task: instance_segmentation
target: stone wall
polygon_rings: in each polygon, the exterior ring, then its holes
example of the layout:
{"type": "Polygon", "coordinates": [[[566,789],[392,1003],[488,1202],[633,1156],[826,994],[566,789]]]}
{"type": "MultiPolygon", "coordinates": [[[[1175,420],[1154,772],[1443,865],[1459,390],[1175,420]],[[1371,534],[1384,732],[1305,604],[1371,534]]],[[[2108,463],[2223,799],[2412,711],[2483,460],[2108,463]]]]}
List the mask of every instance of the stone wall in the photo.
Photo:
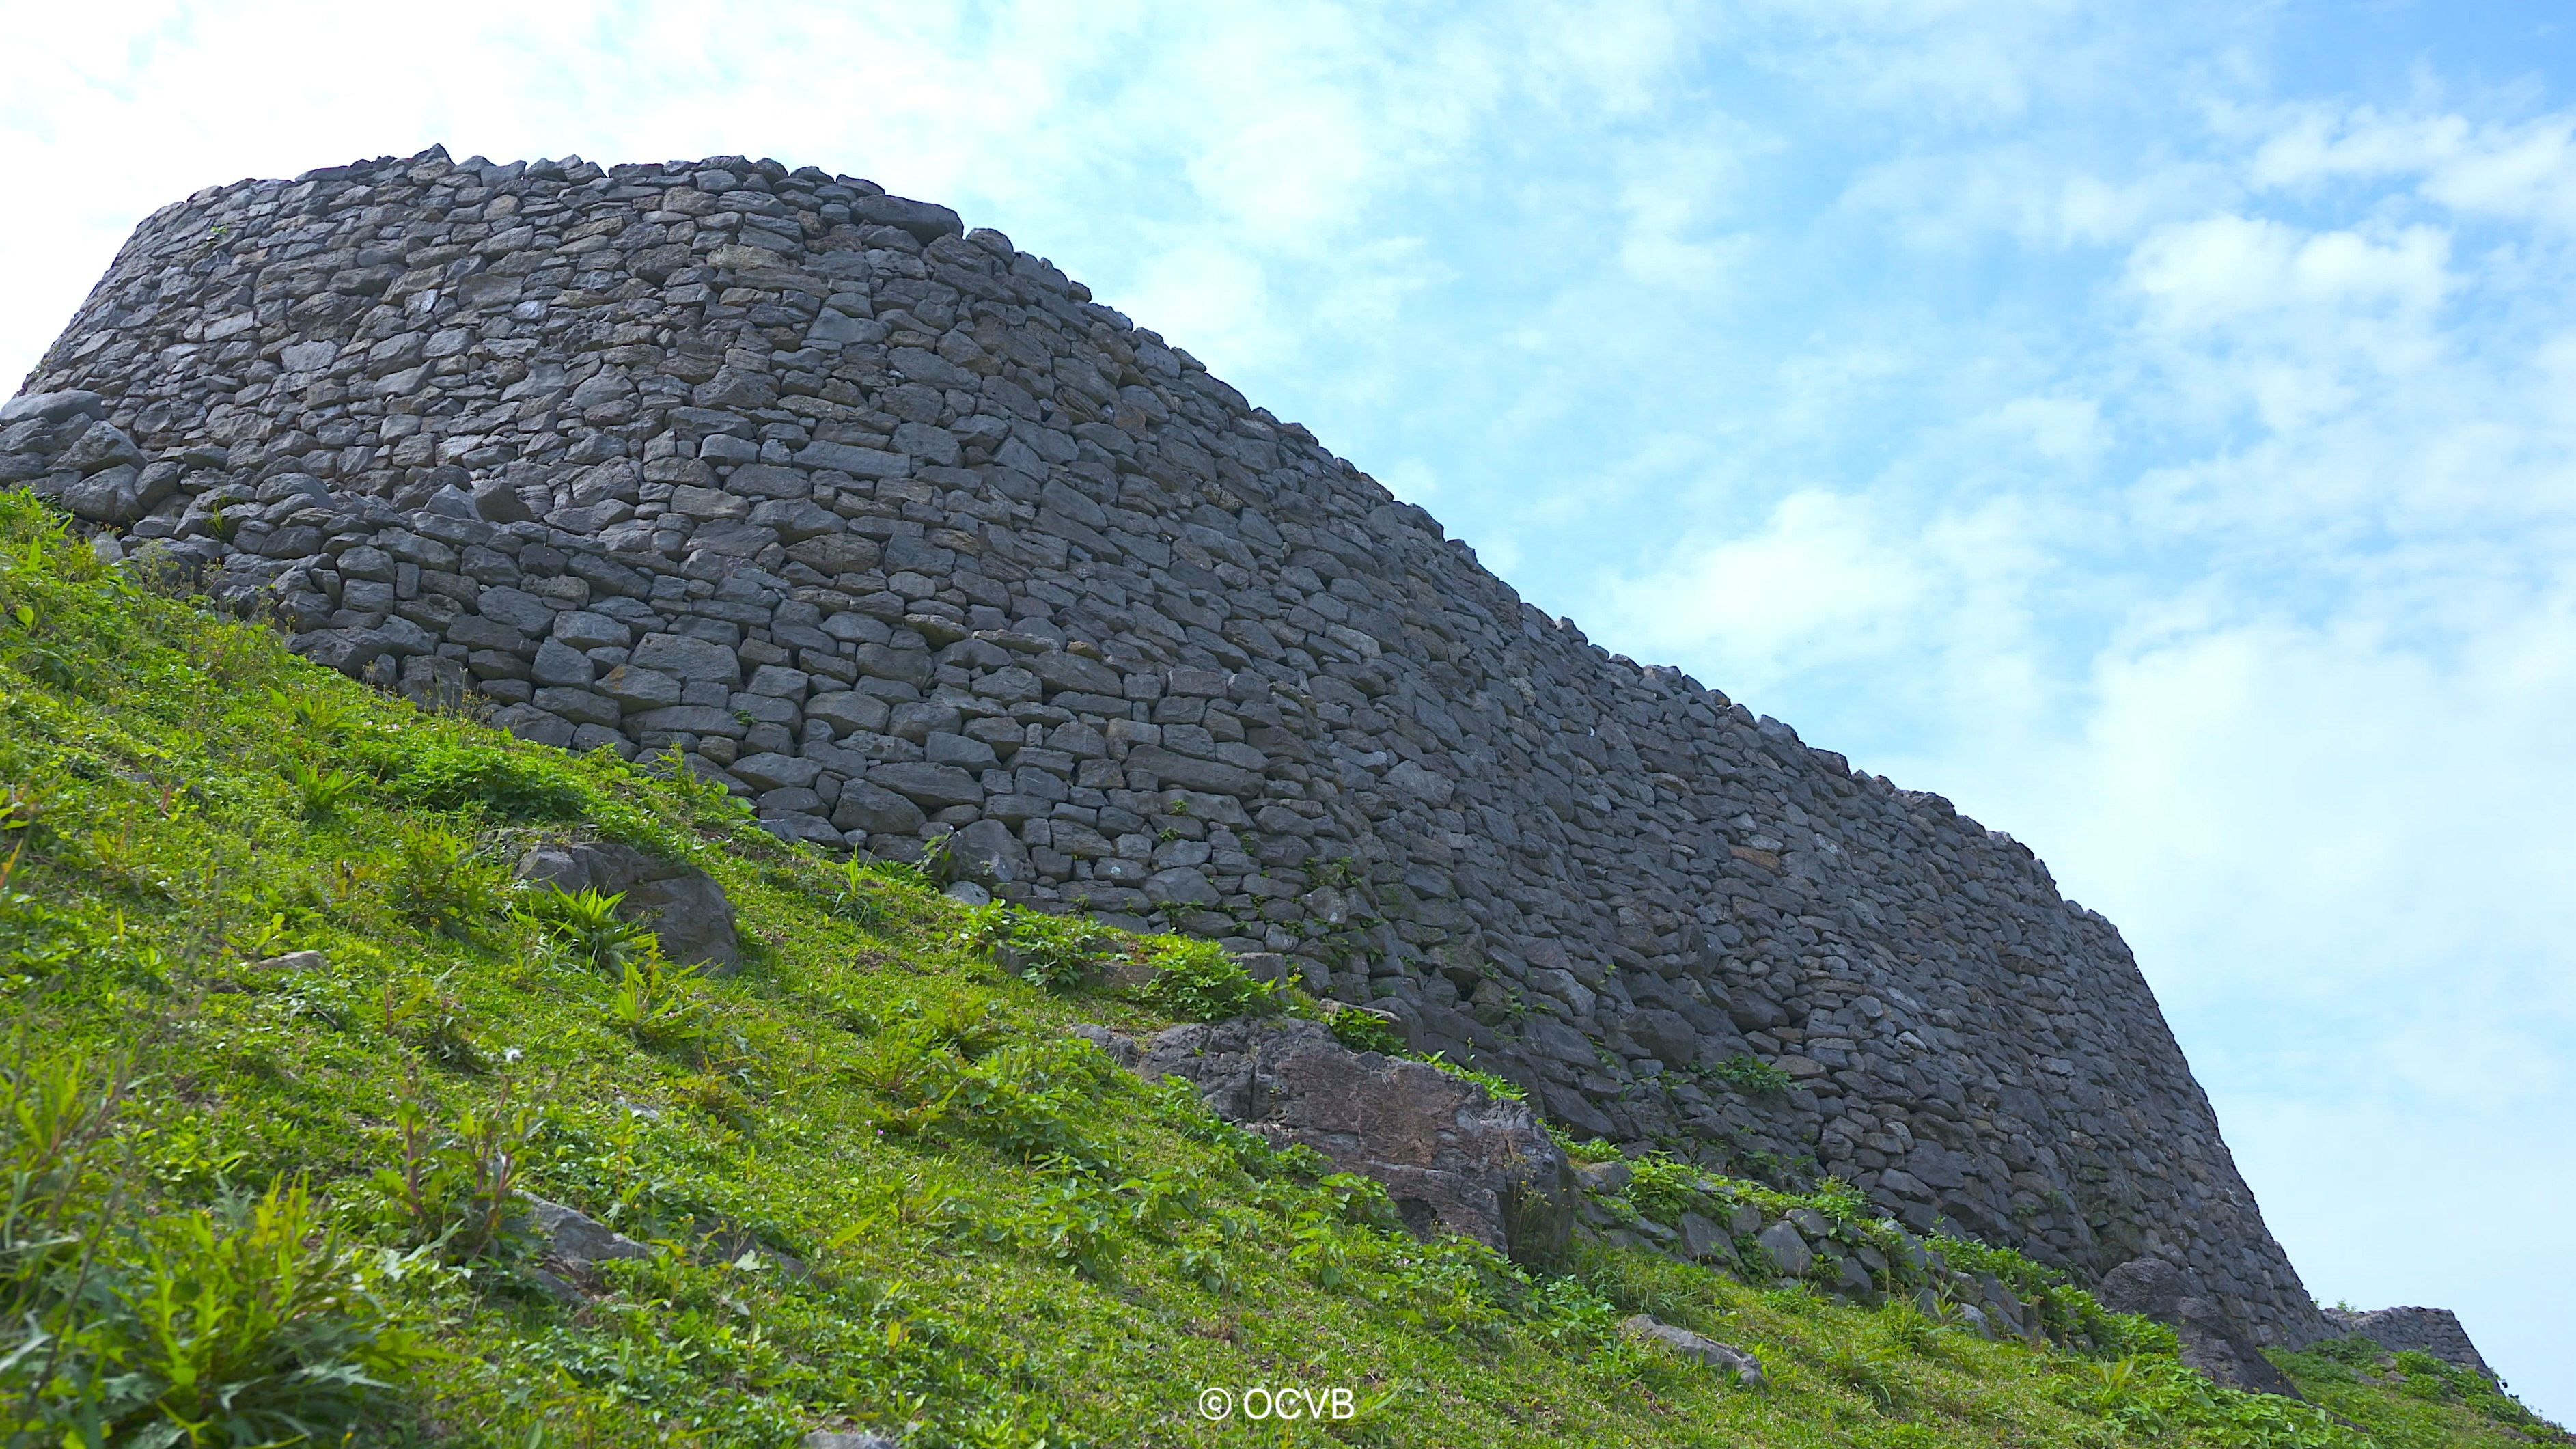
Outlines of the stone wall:
{"type": "Polygon", "coordinates": [[[1394,1011],[1419,1044],[1517,1078],[1572,1128],[1781,1179],[1839,1172],[1919,1229],[1945,1225],[2095,1274],[2143,1252],[2169,1257],[2268,1336],[2307,1340],[2325,1329],[2263,1221],[2129,951],[2106,919],[2061,898],[2032,852],[1928,795],[1868,775],[1671,669],[1640,667],[1523,602],[1437,524],[1000,235],[854,179],[733,157],[664,165],[455,162],[440,151],[203,190],[147,219],[33,376],[0,437],[0,482],[27,481],[134,549],[219,568],[218,595],[272,611],[308,656],[425,698],[479,691],[522,736],[624,754],[682,749],[790,837],[905,856],[948,831],[1000,894],[1044,910],[1086,908],[1294,955],[1319,991],[1394,1011]]]}

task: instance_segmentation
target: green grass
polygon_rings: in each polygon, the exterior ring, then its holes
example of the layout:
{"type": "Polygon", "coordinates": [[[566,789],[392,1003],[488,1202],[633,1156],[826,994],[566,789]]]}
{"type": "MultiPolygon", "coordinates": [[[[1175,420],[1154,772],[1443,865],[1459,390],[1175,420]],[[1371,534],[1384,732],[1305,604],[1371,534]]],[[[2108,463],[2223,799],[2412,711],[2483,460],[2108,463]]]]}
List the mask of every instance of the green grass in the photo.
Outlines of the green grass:
{"type": "MultiPolygon", "coordinates": [[[[0,1416],[44,1442],[598,1444],[787,1445],[815,1426],[879,1425],[924,1445],[2504,1445],[2519,1407],[2439,1375],[2305,1354],[2283,1363],[2367,1436],[2297,1406],[2213,1391],[2155,1351],[2107,1361],[1986,1340],[1899,1307],[1867,1311],[1630,1250],[1585,1247],[1563,1275],[1529,1276],[1473,1244],[1410,1240],[1375,1186],[1208,1118],[1185,1089],[1139,1083],[1063,1028],[1085,1020],[1142,1032],[1185,1017],[1305,1005],[1245,980],[1206,945],[949,902],[918,870],[830,861],[761,834],[734,803],[662,765],[549,753],[379,695],[287,656],[275,636],[142,589],[101,565],[23,492],[0,495],[0,981],[18,1030],[0,1047],[0,1416]],[[537,840],[600,835],[712,871],[739,909],[746,965],[720,980],[672,968],[589,901],[534,899],[509,885],[507,863],[537,840]],[[656,1248],[553,1293],[514,1224],[520,1190],[571,1203],[656,1248]],[[1773,1383],[1755,1392],[1620,1337],[1617,1319],[1641,1310],[1756,1351],[1773,1383]],[[1208,1423],[1194,1407],[1201,1387],[1348,1389],[1350,1420],[1208,1423]],[[257,965],[309,950],[321,967],[257,965]]],[[[1642,1175],[1661,1208],[1693,1202],[1697,1181],[1657,1166],[1642,1175]]]]}

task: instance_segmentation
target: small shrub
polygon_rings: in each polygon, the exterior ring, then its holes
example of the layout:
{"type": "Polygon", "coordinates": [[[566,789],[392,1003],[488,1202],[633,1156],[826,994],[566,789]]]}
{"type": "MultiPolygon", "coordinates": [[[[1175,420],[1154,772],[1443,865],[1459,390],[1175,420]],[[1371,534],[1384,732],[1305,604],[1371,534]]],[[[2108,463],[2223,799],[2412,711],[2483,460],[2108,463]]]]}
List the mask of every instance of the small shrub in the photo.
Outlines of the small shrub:
{"type": "Polygon", "coordinates": [[[1707,1203],[1696,1186],[1701,1174],[1697,1168],[1660,1154],[1631,1160],[1632,1180],[1626,1194],[1642,1214],[1668,1225],[1677,1223],[1682,1213],[1700,1210],[1707,1203]]]}
{"type": "Polygon", "coordinates": [[[481,1256],[501,1246],[518,1204],[522,1167],[538,1124],[533,1108],[513,1101],[512,1084],[506,1083],[498,1103],[464,1109],[453,1128],[441,1126],[425,1095],[418,1071],[406,1071],[407,1090],[394,1107],[394,1162],[375,1171],[371,1184],[404,1241],[461,1261],[481,1256]]]}
{"type": "Polygon", "coordinates": [[[945,1072],[937,1098],[926,1107],[925,1118],[949,1123],[1025,1162],[1059,1161],[1086,1172],[1097,1172],[1103,1164],[1099,1152],[1070,1121],[1078,1102],[1097,1090],[1106,1079],[1108,1063],[1096,1050],[1076,1038],[1018,1043],[999,1048],[974,1066],[945,1072]]]}
{"type": "Polygon", "coordinates": [[[451,935],[461,935],[500,912],[506,875],[497,864],[480,859],[470,841],[436,826],[411,824],[400,827],[385,885],[389,902],[397,914],[414,924],[451,935]]]}
{"type": "Polygon", "coordinates": [[[30,894],[9,890],[8,882],[20,855],[14,848],[5,860],[0,860],[0,984],[21,984],[52,976],[79,961],[92,949],[94,932],[80,918],[49,908],[30,894]]]}
{"type": "Polygon", "coordinates": [[[2386,1349],[2362,1334],[2324,1340],[2311,1346],[2305,1352],[2321,1356],[2350,1367],[2375,1367],[2388,1355],[2386,1349]]]}
{"type": "Polygon", "coordinates": [[[954,834],[939,836],[927,842],[912,867],[922,880],[935,888],[942,888],[967,878],[971,873],[971,864],[957,851],[954,834]]]}
{"type": "Polygon", "coordinates": [[[749,803],[735,797],[724,783],[699,774],[684,751],[676,743],[650,762],[653,772],[663,780],[665,796],[678,806],[680,814],[691,825],[732,825],[749,819],[753,813],[749,803]]]}
{"type": "Polygon", "coordinates": [[[754,1105],[737,1078],[716,1071],[701,1071],[681,1078],[674,1084],[678,1098],[736,1132],[748,1132],[756,1125],[757,1115],[754,1105]]]}
{"type": "Polygon", "coordinates": [[[1739,1053],[1727,1060],[1709,1069],[1707,1074],[1751,1096],[1767,1096],[1785,1093],[1792,1083],[1786,1072],[1748,1053],[1739,1053]]]}
{"type": "Polygon", "coordinates": [[[1062,920],[1017,912],[1005,904],[996,903],[971,909],[955,939],[966,951],[990,953],[995,961],[1030,982],[1054,990],[1073,990],[1089,981],[1096,965],[1112,949],[1117,936],[1104,928],[1080,918],[1062,920]]]}
{"type": "Polygon", "coordinates": [[[1877,1217],[1867,1196],[1851,1184],[1838,1177],[1828,1176],[1809,1197],[1810,1205],[1833,1221],[1846,1224],[1866,1224],[1876,1221],[1877,1217]]]}
{"type": "Polygon", "coordinates": [[[79,1055],[67,1053],[0,1070],[0,1335],[17,1328],[53,1294],[59,1271],[77,1258],[81,1240],[72,1227],[104,1172],[100,1157],[115,1130],[123,1086],[116,1071],[100,1072],[79,1055]]]}
{"type": "Polygon", "coordinates": [[[1291,1263],[1328,1291],[1340,1289],[1348,1275],[1351,1256],[1344,1229],[1333,1214],[1320,1207],[1310,1207],[1295,1214],[1288,1225],[1291,1263]]]}
{"type": "Polygon", "coordinates": [[[357,713],[347,702],[323,691],[290,691],[273,688],[267,691],[268,702],[304,734],[327,739],[345,734],[359,723],[357,713]]]}
{"type": "Polygon", "coordinates": [[[1154,963],[1158,968],[1150,980],[1131,992],[1140,1002],[1180,1019],[1210,1021],[1271,1012],[1279,1007],[1273,986],[1253,981],[1233,958],[1213,942],[1173,938],[1156,953],[1154,963]]]}
{"type": "Polygon", "coordinates": [[[997,902],[967,909],[963,926],[955,935],[956,944],[970,952],[988,951],[1012,938],[1016,928],[1015,914],[1007,904],[997,902]]]}
{"type": "Polygon", "coordinates": [[[1544,1124],[1552,1137],[1573,1162],[1586,1165],[1619,1161],[1623,1155],[1616,1145],[1598,1137],[1582,1141],[1574,1140],[1569,1133],[1551,1121],[1544,1124]]]}
{"type": "Polygon", "coordinates": [[[396,1323],[376,1296],[374,1259],[346,1249],[324,1223],[302,1183],[279,1183],[262,1196],[227,1195],[210,1209],[138,1218],[105,1156],[114,1138],[123,1090],[119,1076],[64,1053],[0,1071],[0,1390],[0,1439],[13,1444],[277,1444],[335,1439],[361,1425],[385,1423],[388,1383],[434,1357],[424,1342],[396,1323]]]}
{"type": "Polygon", "coordinates": [[[1940,1326],[1922,1313],[1912,1302],[1892,1297],[1877,1310],[1874,1328],[1877,1336],[1891,1348],[1918,1355],[1930,1355],[1940,1346],[1940,1326]]]}
{"type": "Polygon", "coordinates": [[[1094,1280],[1109,1281],[1114,1277],[1116,1227],[1120,1213],[1116,1196],[1087,1178],[1075,1176],[1062,1179],[1041,1190],[1028,1216],[1025,1242],[1029,1248],[1094,1280]]]}
{"type": "MultiPolygon", "coordinates": [[[[1342,1045],[1356,1052],[1375,1052],[1387,1055],[1403,1055],[1406,1044],[1396,1024],[1375,1012],[1358,1007],[1344,1006],[1325,1017],[1327,1026],[1342,1045]]],[[[1454,1069],[1462,1074],[1465,1069],[1454,1069]]]]}
{"type": "Polygon", "coordinates": [[[276,1186],[257,1200],[235,1197],[206,1212],[170,1214],[139,1231],[137,1260],[101,1275],[104,1292],[70,1331],[58,1362],[53,1415],[100,1424],[109,1443],[279,1444],[326,1439],[378,1422],[390,1380],[436,1358],[427,1343],[397,1324],[374,1294],[365,1260],[324,1227],[303,1185],[276,1186]]]}
{"type": "Polygon", "coordinates": [[[448,989],[447,978],[416,977],[384,984],[378,1003],[380,1025],[389,1036],[412,1045],[445,1065],[468,1071],[481,1071],[486,1064],[470,1016],[461,999],[448,989]]]}
{"type": "Polygon", "coordinates": [[[863,926],[875,926],[883,923],[887,915],[885,907],[870,885],[883,877],[871,868],[875,863],[854,857],[837,865],[832,871],[832,888],[827,902],[833,913],[863,926]]]}

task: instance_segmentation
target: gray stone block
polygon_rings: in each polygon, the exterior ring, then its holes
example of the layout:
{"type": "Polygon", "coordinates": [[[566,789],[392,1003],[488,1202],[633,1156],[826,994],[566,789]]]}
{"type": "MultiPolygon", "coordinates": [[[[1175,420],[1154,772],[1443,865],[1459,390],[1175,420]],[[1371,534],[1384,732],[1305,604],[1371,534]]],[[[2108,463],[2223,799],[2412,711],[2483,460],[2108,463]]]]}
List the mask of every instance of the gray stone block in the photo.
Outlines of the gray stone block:
{"type": "Polygon", "coordinates": [[[741,662],[734,651],[712,641],[679,634],[657,632],[644,635],[635,645],[631,661],[633,667],[661,672],[682,681],[710,681],[732,686],[741,683],[741,662]]]}
{"type": "Polygon", "coordinates": [[[891,711],[889,704],[880,697],[852,691],[838,691],[815,696],[806,701],[804,712],[808,719],[826,721],[839,734],[880,732],[886,727],[891,711]]]}
{"type": "Polygon", "coordinates": [[[622,711],[617,701],[603,694],[574,687],[549,686],[536,689],[531,702],[536,708],[576,725],[614,726],[620,721],[622,711]]]}
{"type": "Polygon", "coordinates": [[[821,766],[816,762],[778,753],[760,753],[736,759],[730,767],[735,775],[757,790],[771,791],[786,787],[808,787],[821,774],[821,766]]]}
{"type": "Polygon", "coordinates": [[[955,766],[925,763],[894,763],[877,766],[869,771],[868,781],[904,797],[917,805],[931,809],[981,803],[986,793],[976,776],[955,766]]]}
{"type": "Polygon", "coordinates": [[[1772,1223],[1758,1234],[1759,1245],[1777,1271],[1783,1276],[1802,1277],[1813,1263],[1813,1252],[1796,1227],[1786,1221],[1772,1223]]]}

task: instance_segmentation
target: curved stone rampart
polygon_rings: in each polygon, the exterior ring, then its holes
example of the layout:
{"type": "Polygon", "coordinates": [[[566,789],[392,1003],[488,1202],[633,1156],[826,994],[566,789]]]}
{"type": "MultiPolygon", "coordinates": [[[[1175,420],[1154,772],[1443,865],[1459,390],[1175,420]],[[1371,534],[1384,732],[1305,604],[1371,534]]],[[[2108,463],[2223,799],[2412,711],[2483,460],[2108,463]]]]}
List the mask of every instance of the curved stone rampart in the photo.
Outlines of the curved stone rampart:
{"type": "Polygon", "coordinates": [[[0,482],[27,481],[135,548],[220,567],[218,593],[272,610],[307,655],[418,695],[479,691],[521,735],[578,748],[688,752],[788,836],[904,854],[948,830],[1005,897],[1147,919],[1294,957],[1322,991],[1396,1012],[1418,1043],[1520,1079],[1562,1123],[1780,1178],[1838,1172],[1921,1229],[1943,1224],[2096,1274],[2145,1252],[2178,1262],[2268,1336],[2307,1340],[2324,1326],[2268,1231],[2128,950],[2108,921],[2061,898],[2032,852],[1930,796],[1870,776],[1671,669],[1641,668],[1523,602],[1436,523],[1008,240],[855,179],[733,158],[649,166],[457,163],[437,152],[207,189],[146,219],[31,379],[0,437],[0,482]]]}

